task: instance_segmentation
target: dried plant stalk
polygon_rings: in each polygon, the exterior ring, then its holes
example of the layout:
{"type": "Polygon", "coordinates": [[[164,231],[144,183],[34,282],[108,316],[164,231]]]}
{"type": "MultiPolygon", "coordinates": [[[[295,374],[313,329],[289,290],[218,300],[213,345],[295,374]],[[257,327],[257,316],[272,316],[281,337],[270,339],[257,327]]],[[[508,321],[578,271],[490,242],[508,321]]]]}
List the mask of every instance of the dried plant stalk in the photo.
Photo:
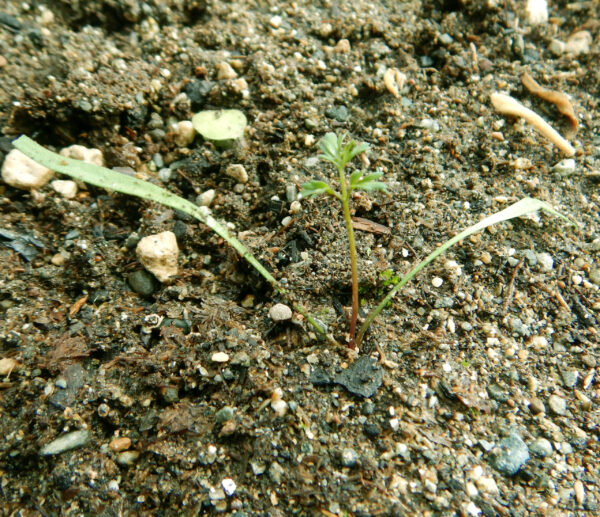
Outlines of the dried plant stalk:
{"type": "Polygon", "coordinates": [[[576,130],[578,125],[578,121],[572,104],[567,95],[561,92],[548,89],[541,86],[526,72],[521,77],[522,83],[529,92],[541,98],[542,99],[555,105],[559,112],[567,118],[573,130],[576,130]]]}
{"type": "Polygon", "coordinates": [[[567,140],[565,139],[555,130],[540,116],[525,106],[509,95],[498,93],[492,93],[490,97],[493,106],[495,110],[504,115],[515,117],[522,117],[540,133],[552,142],[567,156],[571,157],[575,155],[575,150],[567,140]]]}

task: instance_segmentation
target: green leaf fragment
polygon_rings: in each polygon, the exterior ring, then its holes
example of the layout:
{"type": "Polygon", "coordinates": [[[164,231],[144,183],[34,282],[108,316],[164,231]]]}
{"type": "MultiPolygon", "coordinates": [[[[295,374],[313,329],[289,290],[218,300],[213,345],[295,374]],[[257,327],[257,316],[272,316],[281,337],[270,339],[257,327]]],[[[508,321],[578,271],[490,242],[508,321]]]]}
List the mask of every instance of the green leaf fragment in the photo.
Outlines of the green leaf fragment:
{"type": "Polygon", "coordinates": [[[192,117],[192,123],[195,130],[208,140],[216,141],[237,139],[243,136],[244,130],[247,125],[247,119],[243,112],[235,109],[229,110],[207,110],[199,112],[192,117]]]}

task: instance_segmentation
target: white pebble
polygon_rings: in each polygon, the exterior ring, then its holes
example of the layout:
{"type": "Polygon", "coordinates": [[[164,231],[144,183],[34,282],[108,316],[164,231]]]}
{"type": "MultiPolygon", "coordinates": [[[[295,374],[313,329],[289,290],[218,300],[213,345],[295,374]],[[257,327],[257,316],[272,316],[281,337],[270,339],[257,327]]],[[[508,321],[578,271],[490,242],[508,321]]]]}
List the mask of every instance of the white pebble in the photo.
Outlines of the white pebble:
{"type": "Polygon", "coordinates": [[[583,279],[581,275],[576,274],[572,276],[572,280],[575,285],[579,285],[582,283],[583,279]]]}
{"type": "Polygon", "coordinates": [[[214,362],[221,363],[225,363],[229,361],[229,356],[227,353],[223,352],[216,352],[211,356],[211,360],[214,362]]]}
{"type": "Polygon", "coordinates": [[[290,320],[292,317],[292,312],[291,308],[284,304],[278,303],[271,307],[269,311],[269,316],[274,322],[278,322],[290,320]]]}
{"type": "Polygon", "coordinates": [[[583,30],[575,33],[569,37],[566,44],[565,51],[571,54],[576,55],[589,53],[590,49],[590,45],[593,40],[592,35],[587,31],[583,30]]]}
{"type": "Polygon", "coordinates": [[[552,171],[562,173],[562,174],[571,173],[575,171],[576,164],[575,159],[569,158],[560,161],[552,167],[552,171]]]}
{"type": "Polygon", "coordinates": [[[53,189],[64,197],[68,199],[73,199],[76,195],[78,190],[76,182],[69,180],[53,180],[50,185],[53,189]]]}
{"type": "Polygon", "coordinates": [[[137,256],[144,268],[153,274],[160,282],[165,282],[178,273],[177,262],[179,251],[175,234],[169,231],[148,236],[140,240],[137,246],[136,251],[137,256]]]}
{"type": "Polygon", "coordinates": [[[292,223],[292,217],[288,216],[287,216],[282,219],[281,224],[284,228],[288,226],[292,223]]]}
{"type": "Polygon", "coordinates": [[[290,204],[290,207],[289,212],[292,214],[296,214],[300,212],[301,210],[301,204],[297,199],[290,204]]]}
{"type": "Polygon", "coordinates": [[[534,25],[537,24],[546,23],[548,20],[548,9],[547,0],[527,0],[526,11],[527,19],[529,23],[534,25]]]}
{"type": "Polygon", "coordinates": [[[229,478],[224,478],[221,483],[222,488],[225,494],[230,497],[235,493],[236,489],[236,484],[233,479],[229,478]]]}
{"type": "Polygon", "coordinates": [[[544,253],[538,253],[537,256],[538,262],[541,267],[543,271],[547,271],[548,272],[552,270],[553,268],[553,260],[550,254],[546,252],[542,252],[544,253]]]}
{"type": "Polygon", "coordinates": [[[270,25],[274,28],[279,28],[281,25],[282,21],[282,17],[278,15],[274,15],[269,21],[270,25]]]}
{"type": "Polygon", "coordinates": [[[272,400],[271,403],[271,407],[275,412],[278,416],[283,416],[286,414],[288,405],[284,400],[280,399],[276,400],[272,400]]]}
{"type": "Polygon", "coordinates": [[[4,376],[8,375],[15,369],[18,364],[17,361],[11,358],[4,358],[0,360],[0,376],[4,376]]]}
{"type": "Polygon", "coordinates": [[[226,80],[235,79],[238,75],[228,62],[221,62],[216,65],[217,71],[217,80],[226,80]]]}
{"type": "Polygon", "coordinates": [[[248,175],[243,165],[239,164],[232,164],[228,166],[225,171],[225,174],[231,177],[240,183],[246,183],[248,180],[248,175]]]}
{"type": "Polygon", "coordinates": [[[481,492],[486,493],[495,494],[499,492],[498,487],[493,477],[483,476],[476,480],[477,487],[481,492]]]}
{"type": "Polygon", "coordinates": [[[438,288],[439,287],[443,284],[443,279],[439,277],[434,277],[431,282],[433,286],[434,287],[438,288]]]}
{"type": "Polygon", "coordinates": [[[16,188],[29,190],[30,189],[38,189],[45,185],[54,175],[53,171],[40,165],[36,162],[17,149],[12,149],[5,158],[2,168],[2,179],[8,184],[16,188]]]}
{"type": "Polygon", "coordinates": [[[566,52],[566,45],[564,42],[557,39],[552,39],[552,40],[548,48],[553,55],[558,56],[559,56],[566,52]]]}
{"type": "Polygon", "coordinates": [[[97,149],[89,148],[79,145],[72,145],[61,150],[59,154],[66,157],[83,161],[87,163],[99,166],[104,166],[104,161],[102,152],[97,149]]]}
{"type": "Polygon", "coordinates": [[[64,435],[47,444],[40,450],[39,454],[43,456],[54,455],[79,447],[86,445],[91,440],[91,432],[88,430],[79,430],[64,435]]]}
{"type": "Polygon", "coordinates": [[[210,189],[200,194],[197,198],[197,203],[201,206],[209,207],[212,203],[214,201],[215,195],[216,194],[214,189],[210,189]]]}
{"type": "Polygon", "coordinates": [[[190,145],[193,141],[196,135],[196,132],[191,121],[186,120],[175,123],[172,127],[175,134],[174,139],[175,143],[180,147],[186,147],[190,145]]]}

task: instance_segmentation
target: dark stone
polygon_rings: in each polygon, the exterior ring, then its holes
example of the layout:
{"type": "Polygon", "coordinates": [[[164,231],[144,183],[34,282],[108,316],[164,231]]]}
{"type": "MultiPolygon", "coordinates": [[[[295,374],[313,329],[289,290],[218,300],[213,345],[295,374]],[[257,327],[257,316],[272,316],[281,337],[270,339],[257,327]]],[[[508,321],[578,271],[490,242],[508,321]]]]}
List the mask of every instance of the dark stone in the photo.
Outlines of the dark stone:
{"type": "Polygon", "coordinates": [[[214,85],[214,83],[210,81],[191,80],[185,87],[185,92],[190,100],[193,111],[201,109],[204,105],[210,92],[214,85]]]}
{"type": "Polygon", "coordinates": [[[153,276],[149,273],[144,270],[139,270],[128,275],[127,279],[128,283],[134,292],[142,296],[149,296],[155,291],[156,287],[156,283],[153,276]]]}
{"type": "Polygon", "coordinates": [[[309,381],[315,386],[323,386],[330,385],[332,382],[330,375],[323,369],[317,366],[310,374],[309,381]]]}
{"type": "Polygon", "coordinates": [[[374,360],[366,356],[362,356],[349,367],[335,377],[334,382],[343,386],[349,391],[356,395],[368,398],[375,394],[382,383],[383,375],[382,369],[378,366],[374,360]]]}

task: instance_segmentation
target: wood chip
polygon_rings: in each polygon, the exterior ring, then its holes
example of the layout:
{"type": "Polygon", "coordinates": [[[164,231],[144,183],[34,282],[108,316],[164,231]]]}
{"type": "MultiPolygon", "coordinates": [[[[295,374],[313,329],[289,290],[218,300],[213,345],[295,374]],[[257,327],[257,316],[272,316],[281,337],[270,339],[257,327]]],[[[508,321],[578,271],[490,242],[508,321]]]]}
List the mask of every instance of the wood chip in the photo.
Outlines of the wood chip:
{"type": "Polygon", "coordinates": [[[376,234],[384,234],[386,235],[391,233],[391,229],[388,227],[364,218],[358,217],[352,217],[353,224],[353,228],[358,231],[363,231],[376,234]]]}
{"type": "Polygon", "coordinates": [[[531,93],[541,98],[542,99],[555,105],[559,112],[567,118],[573,130],[576,130],[578,125],[578,121],[572,104],[566,94],[545,88],[541,86],[526,72],[521,77],[523,86],[531,93]]]}
{"type": "Polygon", "coordinates": [[[495,110],[504,115],[525,119],[531,125],[541,134],[551,141],[556,146],[567,156],[571,157],[575,155],[575,150],[567,140],[566,140],[541,117],[531,110],[509,95],[498,93],[492,93],[490,99],[495,110]]]}

